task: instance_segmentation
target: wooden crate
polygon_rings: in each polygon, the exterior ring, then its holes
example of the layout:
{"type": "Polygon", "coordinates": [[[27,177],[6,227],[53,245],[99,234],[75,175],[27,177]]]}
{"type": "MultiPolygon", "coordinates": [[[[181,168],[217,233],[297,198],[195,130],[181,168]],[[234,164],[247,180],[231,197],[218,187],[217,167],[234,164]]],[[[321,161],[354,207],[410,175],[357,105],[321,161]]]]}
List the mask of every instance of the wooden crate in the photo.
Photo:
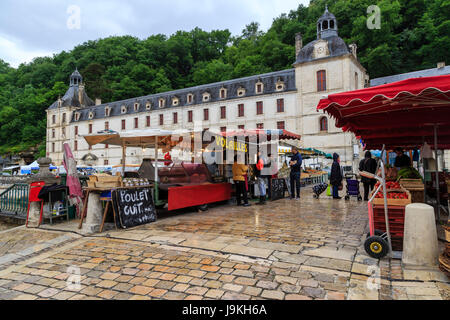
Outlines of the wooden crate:
{"type": "Polygon", "coordinates": [[[95,187],[98,188],[112,188],[121,187],[121,182],[119,181],[115,181],[117,182],[95,182],[95,187]]]}
{"type": "MultiPolygon", "coordinates": [[[[392,192],[404,192],[408,195],[408,199],[389,199],[388,197],[387,202],[388,206],[405,206],[412,203],[412,200],[411,193],[407,190],[403,188],[399,188],[401,189],[389,189],[388,188],[387,193],[392,192]]],[[[384,205],[384,198],[374,198],[373,201],[373,205],[384,205]]],[[[375,189],[372,194],[372,196],[375,191],[375,189]]]]}
{"type": "Polygon", "coordinates": [[[113,176],[107,175],[105,176],[97,176],[98,182],[109,183],[115,183],[120,182],[121,177],[119,176],[113,176]]]}

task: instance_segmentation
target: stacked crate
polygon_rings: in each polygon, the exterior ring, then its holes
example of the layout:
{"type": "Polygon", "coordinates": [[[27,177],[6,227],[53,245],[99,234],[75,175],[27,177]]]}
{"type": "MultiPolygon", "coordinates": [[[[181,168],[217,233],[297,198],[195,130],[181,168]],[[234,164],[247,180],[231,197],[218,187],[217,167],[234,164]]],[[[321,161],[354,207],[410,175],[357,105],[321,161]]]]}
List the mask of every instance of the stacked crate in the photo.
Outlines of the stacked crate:
{"type": "MultiPolygon", "coordinates": [[[[405,206],[411,203],[411,195],[406,189],[400,188],[402,189],[388,189],[387,192],[404,192],[408,195],[408,199],[387,199],[389,227],[391,235],[392,250],[397,251],[402,251],[403,249],[404,226],[405,214],[405,206]]],[[[384,206],[384,198],[373,198],[373,208],[374,228],[386,232],[386,228],[384,206]]]]}
{"type": "Polygon", "coordinates": [[[439,260],[439,267],[450,279],[450,224],[447,224],[444,228],[445,232],[446,240],[447,241],[445,251],[440,255],[439,260]]]}

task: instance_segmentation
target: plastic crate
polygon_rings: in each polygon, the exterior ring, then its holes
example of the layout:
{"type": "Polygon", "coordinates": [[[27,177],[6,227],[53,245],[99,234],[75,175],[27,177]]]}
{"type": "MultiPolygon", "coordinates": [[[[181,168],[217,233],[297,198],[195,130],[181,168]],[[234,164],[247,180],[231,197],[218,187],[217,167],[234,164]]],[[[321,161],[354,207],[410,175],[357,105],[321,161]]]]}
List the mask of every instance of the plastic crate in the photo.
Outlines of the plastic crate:
{"type": "MultiPolygon", "coordinates": [[[[404,206],[388,206],[388,212],[389,226],[391,237],[392,249],[395,251],[402,251],[403,247],[404,228],[405,208],[404,206]]],[[[374,228],[386,232],[386,228],[384,212],[384,206],[373,205],[374,224],[374,228]]]]}

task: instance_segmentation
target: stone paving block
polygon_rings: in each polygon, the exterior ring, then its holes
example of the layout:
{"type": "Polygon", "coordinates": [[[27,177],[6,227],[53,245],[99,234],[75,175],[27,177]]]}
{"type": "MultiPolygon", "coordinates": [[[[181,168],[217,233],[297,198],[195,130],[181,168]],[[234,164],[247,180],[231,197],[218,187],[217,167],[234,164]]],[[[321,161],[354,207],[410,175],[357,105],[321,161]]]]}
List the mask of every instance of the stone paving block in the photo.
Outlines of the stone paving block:
{"type": "Polygon", "coordinates": [[[305,256],[300,254],[293,254],[285,252],[279,251],[274,251],[273,256],[283,262],[285,262],[297,264],[302,264],[309,258],[305,256]]]}
{"type": "Polygon", "coordinates": [[[107,288],[111,288],[118,284],[118,282],[111,280],[104,280],[98,283],[97,284],[98,287],[107,288]]]}
{"type": "Polygon", "coordinates": [[[138,285],[133,287],[128,291],[136,295],[146,295],[153,290],[153,289],[154,288],[141,285],[138,285]]]}
{"type": "Polygon", "coordinates": [[[252,257],[267,258],[272,254],[273,250],[260,248],[253,248],[247,247],[243,245],[229,245],[222,249],[222,251],[237,254],[244,255],[252,257]]]}
{"type": "Polygon", "coordinates": [[[45,298],[49,298],[57,294],[60,291],[57,289],[52,288],[48,288],[38,293],[38,296],[45,298]]]}
{"type": "Polygon", "coordinates": [[[250,247],[261,248],[266,249],[270,249],[275,251],[279,251],[291,253],[299,253],[302,248],[301,246],[297,245],[291,245],[279,243],[261,241],[257,240],[253,240],[248,243],[249,248],[250,247]]]}
{"type": "Polygon", "coordinates": [[[152,297],[157,298],[161,298],[164,294],[168,292],[168,291],[164,289],[157,288],[153,290],[148,294],[152,297]]]}
{"type": "Polygon", "coordinates": [[[299,293],[302,287],[298,285],[294,285],[285,283],[280,285],[279,290],[284,291],[282,292],[294,294],[295,293],[299,293]]]}
{"type": "Polygon", "coordinates": [[[282,283],[286,283],[294,285],[298,282],[298,279],[293,277],[278,275],[276,275],[274,280],[277,282],[282,283]]]}
{"type": "Polygon", "coordinates": [[[227,292],[220,298],[223,300],[249,300],[251,297],[248,295],[235,292],[227,292]]]}
{"type": "Polygon", "coordinates": [[[258,296],[262,291],[263,289],[251,286],[247,286],[243,292],[243,294],[254,296],[258,296]]]}
{"type": "Polygon", "coordinates": [[[119,292],[111,290],[104,290],[98,294],[98,297],[105,299],[113,299],[119,292]]]}
{"type": "Polygon", "coordinates": [[[282,291],[272,290],[263,290],[261,297],[272,300],[282,300],[285,296],[285,295],[282,291]]]}
{"type": "Polygon", "coordinates": [[[335,259],[339,260],[352,261],[356,253],[356,249],[346,249],[334,250],[333,248],[325,247],[326,246],[316,249],[308,250],[304,250],[303,249],[302,254],[310,256],[322,257],[327,258],[335,259]]]}
{"type": "Polygon", "coordinates": [[[185,292],[190,286],[187,284],[179,284],[175,285],[172,289],[174,291],[185,292]]]}
{"type": "Polygon", "coordinates": [[[258,281],[258,284],[257,282],[256,286],[261,288],[266,289],[272,290],[277,288],[279,284],[280,283],[267,281],[260,280],[262,281],[258,281]]]}
{"type": "Polygon", "coordinates": [[[208,298],[215,299],[220,299],[224,292],[223,290],[215,289],[209,289],[205,294],[204,296],[208,298]]]}
{"type": "Polygon", "coordinates": [[[244,286],[230,283],[227,283],[222,286],[222,287],[224,290],[228,290],[236,292],[240,292],[243,288],[243,287],[244,286]]]}
{"type": "Polygon", "coordinates": [[[162,297],[163,299],[172,300],[183,300],[186,296],[187,295],[182,293],[169,291],[170,292],[165,293],[162,297]]]}

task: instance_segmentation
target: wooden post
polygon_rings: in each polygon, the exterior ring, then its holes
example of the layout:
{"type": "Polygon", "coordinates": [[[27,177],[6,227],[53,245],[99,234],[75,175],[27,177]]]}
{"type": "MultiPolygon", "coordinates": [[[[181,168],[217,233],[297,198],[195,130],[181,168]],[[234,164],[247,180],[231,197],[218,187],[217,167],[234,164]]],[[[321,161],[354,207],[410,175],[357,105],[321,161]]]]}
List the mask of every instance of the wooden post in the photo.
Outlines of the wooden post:
{"type": "Polygon", "coordinates": [[[125,166],[126,160],[126,147],[123,143],[122,146],[122,177],[125,177],[125,170],[126,164],[125,166]]]}

